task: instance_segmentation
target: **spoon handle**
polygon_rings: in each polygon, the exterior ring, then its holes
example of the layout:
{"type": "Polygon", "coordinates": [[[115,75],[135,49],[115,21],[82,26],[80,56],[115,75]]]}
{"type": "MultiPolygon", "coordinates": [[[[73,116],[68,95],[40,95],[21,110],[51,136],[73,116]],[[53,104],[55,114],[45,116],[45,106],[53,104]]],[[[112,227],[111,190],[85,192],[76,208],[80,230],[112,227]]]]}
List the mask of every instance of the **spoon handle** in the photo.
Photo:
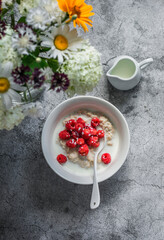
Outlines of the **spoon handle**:
{"type": "Polygon", "coordinates": [[[97,175],[95,174],[94,174],[93,183],[92,194],[91,198],[90,207],[92,209],[94,209],[98,207],[100,203],[100,195],[98,183],[97,179],[97,175]]]}
{"type": "Polygon", "coordinates": [[[94,165],[94,170],[93,183],[92,194],[91,198],[90,207],[92,209],[94,209],[98,207],[100,203],[100,195],[98,182],[97,177],[97,158],[98,154],[99,153],[95,154],[94,165]]]}
{"type": "Polygon", "coordinates": [[[104,135],[104,139],[99,146],[99,147],[96,153],[95,152],[94,161],[94,168],[93,183],[92,194],[91,198],[90,207],[92,209],[94,209],[98,207],[100,203],[100,194],[98,182],[97,177],[97,163],[98,155],[102,150],[105,147],[106,143],[106,135],[104,135]]]}

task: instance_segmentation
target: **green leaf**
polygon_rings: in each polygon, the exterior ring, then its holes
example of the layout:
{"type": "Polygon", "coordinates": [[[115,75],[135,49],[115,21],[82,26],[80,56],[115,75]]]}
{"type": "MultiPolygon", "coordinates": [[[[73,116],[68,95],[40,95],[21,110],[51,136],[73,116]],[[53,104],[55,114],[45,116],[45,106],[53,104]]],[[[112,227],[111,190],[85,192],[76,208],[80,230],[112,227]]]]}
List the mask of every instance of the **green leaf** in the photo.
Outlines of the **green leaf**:
{"type": "Polygon", "coordinates": [[[24,16],[22,17],[18,20],[18,23],[26,23],[26,17],[24,16]]]}
{"type": "Polygon", "coordinates": [[[21,0],[16,0],[17,3],[20,4],[21,0]]]}
{"type": "Polygon", "coordinates": [[[48,66],[47,61],[46,63],[45,59],[42,59],[42,57],[40,62],[37,62],[35,58],[29,55],[27,56],[23,56],[22,60],[22,64],[26,66],[28,66],[32,69],[30,70],[34,70],[36,68],[44,68],[48,66]]]}
{"type": "Polygon", "coordinates": [[[40,67],[43,68],[48,67],[48,66],[47,62],[43,59],[42,60],[40,63],[40,67]]]}
{"type": "Polygon", "coordinates": [[[53,71],[54,72],[56,72],[57,68],[58,70],[59,65],[58,61],[54,59],[47,59],[47,62],[49,66],[53,71]]]}
{"type": "Polygon", "coordinates": [[[32,56],[26,55],[25,54],[22,58],[22,64],[26,66],[30,66],[31,65],[29,64],[35,60],[32,56]]]}
{"type": "Polygon", "coordinates": [[[3,8],[0,13],[0,17],[4,16],[9,10],[10,9],[4,8],[3,8]]]}
{"type": "Polygon", "coordinates": [[[33,61],[30,65],[31,70],[32,69],[39,68],[44,68],[48,66],[47,62],[43,59],[41,59],[41,62],[39,62],[33,61]]]}
{"type": "Polygon", "coordinates": [[[39,51],[42,52],[46,52],[50,50],[50,48],[40,46],[39,51]]]}
{"type": "Polygon", "coordinates": [[[35,51],[31,53],[33,54],[32,55],[36,56],[34,57],[38,57],[38,56],[40,52],[39,47],[36,47],[35,51]]]}

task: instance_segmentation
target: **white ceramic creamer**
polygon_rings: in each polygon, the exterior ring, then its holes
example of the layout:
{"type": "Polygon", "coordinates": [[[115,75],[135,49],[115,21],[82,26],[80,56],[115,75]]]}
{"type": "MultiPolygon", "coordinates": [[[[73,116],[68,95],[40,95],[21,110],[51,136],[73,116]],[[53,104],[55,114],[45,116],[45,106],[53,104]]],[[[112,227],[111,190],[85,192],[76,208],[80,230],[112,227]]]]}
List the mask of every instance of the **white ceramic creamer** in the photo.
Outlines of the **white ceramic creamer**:
{"type": "Polygon", "coordinates": [[[108,70],[107,74],[106,74],[110,83],[116,88],[120,90],[128,90],[134,87],[139,83],[141,76],[141,69],[143,69],[153,62],[153,59],[151,58],[146,59],[139,63],[136,60],[129,56],[119,56],[116,60],[113,66],[108,70]]]}

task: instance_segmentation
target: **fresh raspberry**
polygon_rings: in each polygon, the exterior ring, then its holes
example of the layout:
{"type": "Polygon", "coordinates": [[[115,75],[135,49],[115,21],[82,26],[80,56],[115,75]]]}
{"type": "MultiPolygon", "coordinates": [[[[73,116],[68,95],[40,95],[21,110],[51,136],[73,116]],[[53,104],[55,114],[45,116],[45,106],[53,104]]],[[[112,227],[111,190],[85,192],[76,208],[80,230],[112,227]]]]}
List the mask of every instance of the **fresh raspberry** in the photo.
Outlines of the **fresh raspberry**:
{"type": "Polygon", "coordinates": [[[67,125],[65,125],[67,130],[70,131],[71,131],[75,130],[76,122],[74,119],[70,119],[66,124],[67,125]]]}
{"type": "Polygon", "coordinates": [[[84,127],[82,123],[76,123],[75,130],[79,133],[81,133],[84,127]]]}
{"type": "Polygon", "coordinates": [[[65,163],[67,161],[67,157],[65,155],[61,154],[60,153],[57,157],[57,161],[61,164],[65,163]]]}
{"type": "Polygon", "coordinates": [[[75,131],[72,131],[71,133],[71,137],[75,139],[79,138],[79,133],[75,131]]]}
{"type": "Polygon", "coordinates": [[[98,130],[97,133],[98,138],[103,138],[105,133],[104,132],[103,130],[98,130]]]}
{"type": "Polygon", "coordinates": [[[85,156],[88,155],[89,151],[89,149],[87,145],[88,144],[85,144],[81,146],[78,151],[81,156],[85,156]]]}
{"type": "Polygon", "coordinates": [[[91,122],[91,126],[95,128],[96,127],[100,124],[100,120],[96,117],[95,117],[93,118],[92,118],[91,122]]]}
{"type": "Polygon", "coordinates": [[[96,136],[97,134],[97,130],[94,128],[90,127],[89,130],[90,128],[90,132],[92,136],[96,136]]]}
{"type": "Polygon", "coordinates": [[[76,122],[79,123],[80,123],[84,126],[82,127],[85,127],[85,122],[82,118],[78,118],[76,122]]]}
{"type": "Polygon", "coordinates": [[[98,142],[98,137],[96,136],[92,136],[87,140],[87,144],[90,146],[94,147],[94,144],[98,142]]]}
{"type": "Polygon", "coordinates": [[[82,133],[82,137],[85,139],[88,139],[91,135],[90,130],[88,129],[83,129],[82,133]]]}
{"type": "Polygon", "coordinates": [[[102,162],[104,162],[104,164],[109,164],[111,161],[111,155],[108,153],[104,153],[101,157],[102,162]]]}
{"type": "Polygon", "coordinates": [[[97,147],[95,148],[99,147],[100,143],[101,142],[95,142],[97,143],[93,143],[93,147],[97,147]]]}
{"type": "Polygon", "coordinates": [[[81,144],[82,146],[85,142],[83,138],[78,138],[76,142],[77,144],[81,146],[81,144]]]}
{"type": "Polygon", "coordinates": [[[85,129],[90,129],[91,128],[90,124],[86,123],[85,125],[85,129]]]}
{"type": "Polygon", "coordinates": [[[71,148],[75,148],[77,144],[75,139],[71,139],[66,142],[67,147],[71,148]]]}
{"type": "Polygon", "coordinates": [[[70,138],[70,133],[66,130],[64,130],[59,133],[59,138],[63,140],[66,140],[70,138]]]}

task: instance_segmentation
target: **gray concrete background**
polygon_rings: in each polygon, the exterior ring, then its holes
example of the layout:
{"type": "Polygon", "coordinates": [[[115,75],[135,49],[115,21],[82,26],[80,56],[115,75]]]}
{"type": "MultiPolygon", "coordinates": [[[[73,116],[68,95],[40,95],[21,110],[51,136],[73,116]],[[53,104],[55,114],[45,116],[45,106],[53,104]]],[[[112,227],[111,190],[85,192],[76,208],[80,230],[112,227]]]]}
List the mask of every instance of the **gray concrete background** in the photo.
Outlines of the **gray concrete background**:
{"type": "MultiPolygon", "coordinates": [[[[92,186],[83,186],[70,183],[57,176],[48,166],[42,154],[40,140],[42,128],[45,120],[26,118],[20,126],[9,132],[5,131],[0,131],[0,182],[1,186],[0,203],[0,240],[7,240],[93,240],[135,240],[164,240],[164,159],[163,155],[164,149],[164,88],[164,0],[97,0],[88,2],[93,4],[95,14],[93,28],[88,35],[92,43],[102,54],[102,61],[104,69],[104,77],[90,95],[98,96],[107,100],[116,106],[126,117],[131,133],[131,147],[126,162],[118,172],[111,178],[100,184],[101,204],[99,208],[93,211],[89,209],[90,197],[92,186]],[[112,63],[112,58],[123,54],[129,55],[140,61],[149,57],[154,57],[154,63],[142,72],[142,79],[139,85],[132,90],[125,92],[114,89],[107,81],[105,74],[112,63]]],[[[46,117],[59,102],[66,99],[65,94],[46,93],[42,101],[46,117]]]]}

